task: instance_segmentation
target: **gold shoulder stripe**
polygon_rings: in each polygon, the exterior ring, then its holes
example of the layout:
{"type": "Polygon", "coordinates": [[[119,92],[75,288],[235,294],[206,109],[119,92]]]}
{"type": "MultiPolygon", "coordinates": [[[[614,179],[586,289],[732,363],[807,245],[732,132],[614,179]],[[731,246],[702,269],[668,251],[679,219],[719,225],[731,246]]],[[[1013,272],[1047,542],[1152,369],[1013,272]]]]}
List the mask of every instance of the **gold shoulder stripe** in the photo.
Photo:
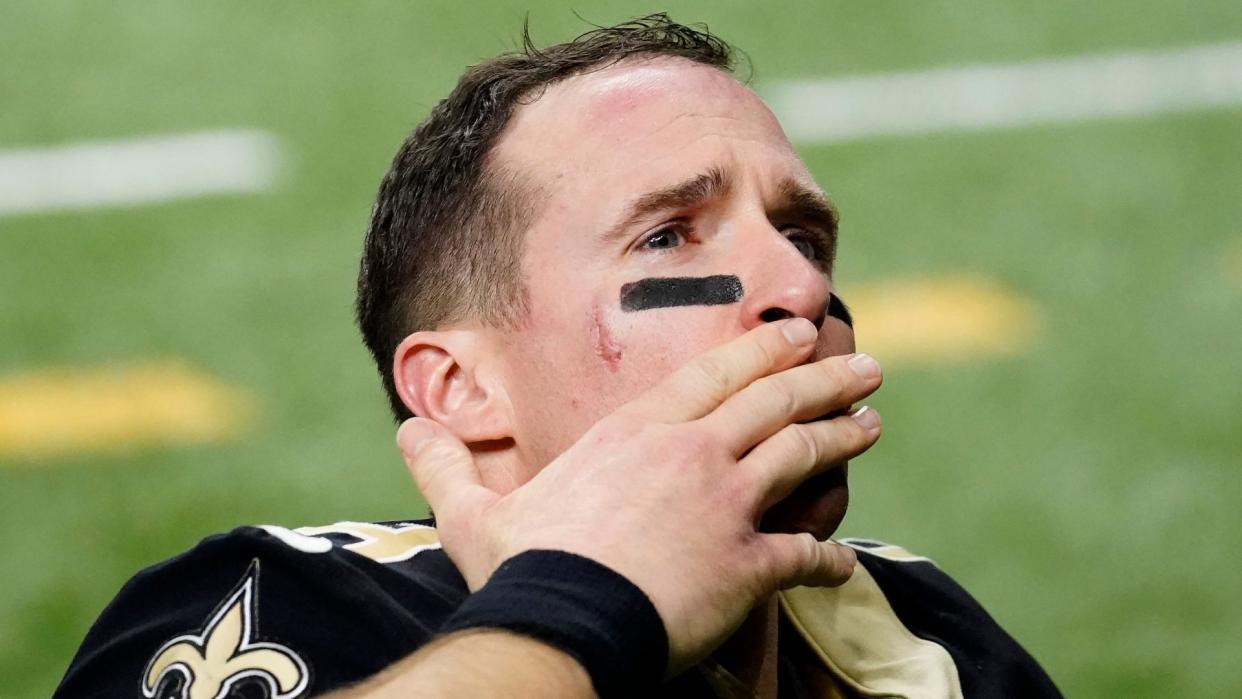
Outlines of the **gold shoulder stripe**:
{"type": "Polygon", "coordinates": [[[255,641],[255,601],[259,564],[256,558],[243,578],[207,622],[201,633],[178,636],[165,643],[154,655],[143,674],[141,682],[141,693],[149,699],[153,698],[164,680],[172,673],[180,673],[184,679],[180,699],[216,699],[227,696],[231,687],[241,680],[254,677],[265,682],[270,699],[290,699],[300,696],[309,686],[309,671],[300,656],[286,646],[276,643],[255,641]]]}
{"type": "Polygon", "coordinates": [[[441,547],[436,530],[432,527],[420,524],[385,525],[381,524],[345,521],[326,526],[297,528],[294,532],[308,536],[322,536],[328,534],[344,534],[357,538],[358,542],[345,544],[343,548],[381,563],[389,563],[407,560],[420,552],[441,547]]]}
{"type": "Polygon", "coordinates": [[[946,649],[935,643],[917,637],[902,624],[878,585],[864,566],[858,565],[847,583],[835,588],[795,588],[779,593],[782,610],[809,646],[834,675],[856,692],[869,696],[962,699],[962,688],[955,664],[946,649]]]}
{"type": "Polygon", "coordinates": [[[838,541],[857,550],[866,552],[879,557],[898,562],[935,562],[928,558],[911,553],[903,547],[873,540],[852,538],[846,538],[838,541]]]}

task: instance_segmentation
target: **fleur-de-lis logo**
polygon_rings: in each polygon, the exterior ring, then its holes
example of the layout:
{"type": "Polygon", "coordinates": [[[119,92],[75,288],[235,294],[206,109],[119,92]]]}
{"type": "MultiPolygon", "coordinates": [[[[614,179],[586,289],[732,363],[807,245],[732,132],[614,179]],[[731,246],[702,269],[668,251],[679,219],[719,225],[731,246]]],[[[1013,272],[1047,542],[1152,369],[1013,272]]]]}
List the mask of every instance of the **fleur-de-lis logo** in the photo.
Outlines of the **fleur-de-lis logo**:
{"type": "Polygon", "coordinates": [[[152,698],[169,673],[180,673],[183,677],[180,699],[223,699],[237,682],[249,678],[257,678],[266,683],[270,699],[292,699],[306,690],[309,683],[309,673],[303,660],[288,647],[275,643],[254,641],[254,607],[259,567],[257,558],[241,581],[216,610],[200,634],[187,634],[171,639],[156,652],[143,674],[141,690],[145,697],[152,698]]]}

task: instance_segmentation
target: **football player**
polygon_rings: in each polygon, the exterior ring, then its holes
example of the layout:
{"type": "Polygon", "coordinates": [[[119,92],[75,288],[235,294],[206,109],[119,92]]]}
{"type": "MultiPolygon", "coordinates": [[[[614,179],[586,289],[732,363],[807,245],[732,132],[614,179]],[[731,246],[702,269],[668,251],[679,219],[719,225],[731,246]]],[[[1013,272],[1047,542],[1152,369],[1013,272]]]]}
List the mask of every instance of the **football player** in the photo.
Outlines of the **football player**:
{"type": "Polygon", "coordinates": [[[874,409],[853,407],[881,385],[880,367],[855,350],[851,318],[832,287],[838,216],[762,101],[731,74],[731,49],[718,39],[660,15],[591,32],[570,43],[504,55],[473,67],[401,147],[378,192],[361,264],[357,316],[399,421],[401,451],[438,521],[242,527],[142,572],[125,586],[89,632],[57,696],[298,697],[338,690],[349,696],[1001,697],[1058,695],[1039,666],[972,598],[927,559],[879,541],[831,541],[847,503],[846,461],[874,444],[881,426],[874,409]]]}

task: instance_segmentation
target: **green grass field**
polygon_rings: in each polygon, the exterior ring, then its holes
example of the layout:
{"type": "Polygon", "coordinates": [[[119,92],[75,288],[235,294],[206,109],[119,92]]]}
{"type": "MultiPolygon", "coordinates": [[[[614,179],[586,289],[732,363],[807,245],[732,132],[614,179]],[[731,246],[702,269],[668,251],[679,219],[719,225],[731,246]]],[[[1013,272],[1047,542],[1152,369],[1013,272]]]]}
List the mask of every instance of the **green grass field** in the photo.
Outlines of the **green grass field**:
{"type": "MultiPolygon", "coordinates": [[[[222,128],[258,128],[279,135],[293,161],[280,186],[264,194],[210,197],[160,205],[0,218],[0,376],[45,368],[177,359],[256,396],[256,424],[237,441],[36,458],[0,455],[0,526],[4,527],[0,608],[0,698],[49,695],[92,620],[132,572],[240,523],[308,524],[417,516],[424,510],[396,455],[384,400],[350,318],[356,260],[375,187],[398,143],[467,65],[514,45],[527,9],[538,40],[565,40],[586,28],[567,7],[400,3],[28,3],[6,9],[0,32],[0,148],[222,128]]],[[[1242,108],[1175,115],[803,147],[803,156],[844,213],[839,288],[909,276],[967,274],[992,278],[1041,306],[1041,331],[1017,356],[889,365],[876,405],[885,418],[885,438],[852,468],[853,506],[842,533],[891,540],[938,560],[1032,651],[1069,696],[1242,696],[1238,662],[1242,430],[1242,108]]],[[[1058,0],[1044,3],[823,3],[817,8],[736,2],[666,5],[624,3],[576,9],[600,24],[665,8],[681,21],[702,21],[750,54],[758,88],[774,80],[1175,47],[1242,39],[1242,14],[1235,0],[1079,3],[1058,0]]],[[[858,318],[860,345],[866,349],[866,318],[858,318]]]]}

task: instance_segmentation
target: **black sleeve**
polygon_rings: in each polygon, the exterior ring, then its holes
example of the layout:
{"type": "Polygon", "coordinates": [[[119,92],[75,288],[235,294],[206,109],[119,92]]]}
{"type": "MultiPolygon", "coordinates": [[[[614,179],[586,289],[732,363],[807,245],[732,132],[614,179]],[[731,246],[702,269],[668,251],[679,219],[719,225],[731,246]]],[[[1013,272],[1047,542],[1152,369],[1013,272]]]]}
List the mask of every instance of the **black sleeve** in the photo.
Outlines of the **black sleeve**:
{"type": "Polygon", "coordinates": [[[882,543],[854,539],[847,542],[857,550],[859,560],[881,589],[898,618],[914,635],[942,646],[952,657],[960,679],[963,696],[967,698],[1036,697],[1062,697],[1054,683],[1030,654],[991,617],[977,601],[950,577],[926,559],[888,557],[882,552],[895,548],[882,543]]]}
{"type": "Polygon", "coordinates": [[[441,550],[427,550],[397,565],[386,565],[344,549],[321,537],[322,546],[301,550],[262,529],[244,527],[225,535],[208,538],[189,552],[141,572],[128,582],[91,628],[55,694],[56,698],[144,696],[149,699],[186,696],[193,682],[195,696],[291,698],[309,696],[363,680],[425,644],[465,596],[464,585],[441,550]]]}

